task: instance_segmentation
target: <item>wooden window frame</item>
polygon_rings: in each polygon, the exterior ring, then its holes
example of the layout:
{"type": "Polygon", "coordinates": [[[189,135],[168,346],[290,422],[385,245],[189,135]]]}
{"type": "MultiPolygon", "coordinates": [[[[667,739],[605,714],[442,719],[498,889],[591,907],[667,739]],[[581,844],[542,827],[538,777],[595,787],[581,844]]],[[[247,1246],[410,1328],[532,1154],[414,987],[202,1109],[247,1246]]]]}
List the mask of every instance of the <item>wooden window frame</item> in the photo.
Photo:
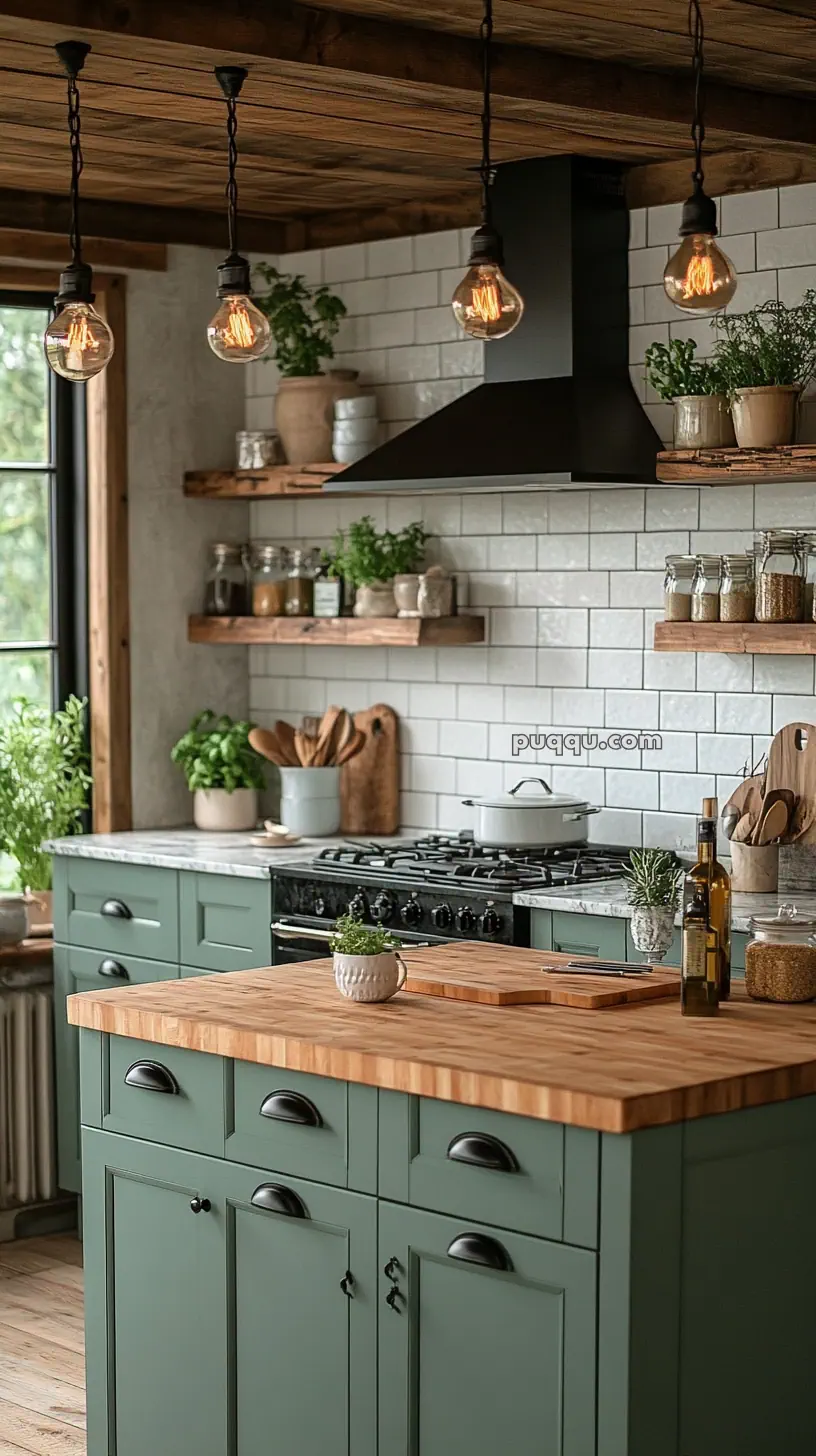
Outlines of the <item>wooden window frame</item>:
{"type": "MultiPolygon", "coordinates": [[[[89,686],[91,763],[94,782],[93,831],[112,832],[132,828],[127,451],[126,304],[126,276],[112,273],[95,273],[96,307],[112,328],[116,347],[108,367],[86,385],[87,451],[89,686]]],[[[0,289],[57,292],[60,274],[54,270],[0,264],[0,289]]]]}

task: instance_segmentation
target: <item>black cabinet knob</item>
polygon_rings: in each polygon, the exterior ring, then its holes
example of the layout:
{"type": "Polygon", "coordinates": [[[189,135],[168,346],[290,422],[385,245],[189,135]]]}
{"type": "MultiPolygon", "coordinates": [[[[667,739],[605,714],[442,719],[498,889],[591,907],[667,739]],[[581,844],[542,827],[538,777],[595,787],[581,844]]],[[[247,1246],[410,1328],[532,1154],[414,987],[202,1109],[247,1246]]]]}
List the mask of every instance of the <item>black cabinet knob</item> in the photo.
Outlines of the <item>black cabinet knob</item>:
{"type": "Polygon", "coordinates": [[[106,957],[100,963],[98,969],[98,974],[109,979],[129,980],[129,971],[120,963],[112,958],[106,957]]]}
{"type": "Polygon", "coordinates": [[[112,898],[104,901],[101,906],[100,911],[101,915],[109,918],[132,919],[132,913],[128,906],[120,900],[112,898]]]}
{"type": "Polygon", "coordinates": [[[393,917],[394,905],[392,899],[386,892],[382,891],[376,897],[371,907],[371,914],[373,919],[380,923],[386,923],[393,917]]]}
{"type": "Polygon", "coordinates": [[[483,934],[492,936],[498,934],[502,927],[502,919],[493,908],[488,907],[481,916],[480,923],[480,929],[483,934]]]}
{"type": "Polygon", "coordinates": [[[315,915],[320,918],[324,918],[326,911],[326,902],[322,896],[317,896],[313,903],[313,910],[315,915]]]}
{"type": "Polygon", "coordinates": [[[321,1114],[315,1105],[305,1095],[289,1090],[280,1090],[269,1094],[263,1101],[259,1110],[259,1115],[265,1118],[319,1128],[323,1125],[321,1114]]]}
{"type": "Polygon", "coordinates": [[[349,900],[347,908],[347,913],[359,919],[364,919],[367,912],[367,902],[361,890],[358,890],[353,897],[349,900]]]}
{"type": "Polygon", "coordinates": [[[461,907],[456,913],[456,923],[458,930],[464,934],[472,933],[476,927],[476,917],[474,911],[467,907],[461,907]]]}
{"type": "Polygon", "coordinates": [[[433,923],[436,928],[443,929],[449,928],[453,920],[453,913],[449,904],[445,902],[434,907],[431,912],[431,918],[433,923]]]}
{"type": "Polygon", "coordinates": [[[519,1171],[519,1164],[514,1154],[509,1147],[500,1140],[488,1134],[478,1133],[465,1133],[453,1138],[447,1149],[446,1155],[449,1160],[496,1171],[514,1173],[519,1171]]]}
{"type": "Polygon", "coordinates": [[[475,1232],[466,1232],[456,1237],[447,1248],[447,1255],[455,1260],[479,1265],[503,1272],[513,1272],[512,1260],[503,1245],[491,1237],[475,1232]]]}
{"type": "Polygon", "coordinates": [[[343,1293],[349,1298],[354,1298],[353,1290],[355,1281],[351,1271],[347,1270],[345,1274],[340,1281],[340,1286],[343,1293]]]}
{"type": "Polygon", "coordinates": [[[205,1213],[211,1211],[211,1201],[208,1199],[197,1196],[191,1200],[190,1206],[191,1210],[194,1214],[205,1213]]]}
{"type": "Polygon", "coordinates": [[[415,926],[421,923],[423,916],[422,908],[415,896],[411,896],[407,903],[400,909],[400,917],[403,923],[409,926],[415,926]]]}

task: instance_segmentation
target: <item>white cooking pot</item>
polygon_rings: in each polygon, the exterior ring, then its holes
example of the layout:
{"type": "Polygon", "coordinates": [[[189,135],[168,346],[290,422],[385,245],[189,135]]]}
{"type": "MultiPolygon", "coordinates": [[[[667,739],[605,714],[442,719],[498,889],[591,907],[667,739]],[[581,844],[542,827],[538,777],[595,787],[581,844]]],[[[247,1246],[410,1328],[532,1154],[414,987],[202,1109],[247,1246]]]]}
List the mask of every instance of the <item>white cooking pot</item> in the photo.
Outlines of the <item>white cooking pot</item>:
{"type": "Polygon", "coordinates": [[[484,799],[468,799],[461,802],[478,810],[474,832],[475,840],[483,845],[497,847],[542,847],[583,844],[587,839],[586,817],[601,811],[586,802],[568,794],[555,794],[542,778],[528,778],[522,780],[508,793],[484,799]],[[523,792],[525,785],[537,785],[537,790],[523,792]]]}

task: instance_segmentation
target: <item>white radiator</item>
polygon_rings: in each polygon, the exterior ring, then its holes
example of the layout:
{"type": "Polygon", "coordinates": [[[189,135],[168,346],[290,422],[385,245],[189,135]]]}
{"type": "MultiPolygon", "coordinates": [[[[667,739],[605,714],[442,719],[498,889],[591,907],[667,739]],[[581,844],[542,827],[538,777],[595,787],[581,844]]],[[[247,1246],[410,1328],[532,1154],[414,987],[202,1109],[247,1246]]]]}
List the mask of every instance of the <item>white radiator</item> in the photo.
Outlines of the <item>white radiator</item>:
{"type": "Polygon", "coordinates": [[[40,985],[29,988],[10,989],[0,988],[0,1211],[54,1198],[57,1192],[55,1106],[53,1075],[53,994],[51,986],[40,985]]]}

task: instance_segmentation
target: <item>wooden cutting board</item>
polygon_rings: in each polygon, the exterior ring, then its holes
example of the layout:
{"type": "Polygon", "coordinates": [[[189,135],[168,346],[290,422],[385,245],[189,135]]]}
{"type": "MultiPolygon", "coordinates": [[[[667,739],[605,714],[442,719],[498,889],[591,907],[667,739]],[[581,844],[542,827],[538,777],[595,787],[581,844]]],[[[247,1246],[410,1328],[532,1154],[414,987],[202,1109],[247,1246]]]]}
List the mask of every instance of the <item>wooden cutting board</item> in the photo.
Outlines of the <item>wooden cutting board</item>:
{"type": "Polygon", "coordinates": [[[340,782],[341,804],[341,829],[344,833],[359,835],[389,835],[397,832],[400,821],[400,775],[398,718],[393,709],[382,703],[354,715],[355,727],[365,734],[365,745],[357,755],[341,768],[340,782]]]}
{"type": "Polygon", "coordinates": [[[790,788],[798,801],[794,813],[793,823],[785,837],[787,841],[793,839],[802,842],[814,842],[816,836],[816,726],[802,722],[795,722],[786,725],[777,733],[771,745],[766,776],[766,792],[779,788],[790,788]]]}
{"type": "Polygon", "coordinates": [[[409,992],[477,1003],[490,1007],[526,1004],[547,1004],[593,1010],[678,996],[681,988],[679,971],[664,968],[629,979],[586,975],[545,973],[541,967],[564,965],[575,957],[559,953],[456,942],[423,950],[400,949],[408,972],[404,989],[409,992]]]}

